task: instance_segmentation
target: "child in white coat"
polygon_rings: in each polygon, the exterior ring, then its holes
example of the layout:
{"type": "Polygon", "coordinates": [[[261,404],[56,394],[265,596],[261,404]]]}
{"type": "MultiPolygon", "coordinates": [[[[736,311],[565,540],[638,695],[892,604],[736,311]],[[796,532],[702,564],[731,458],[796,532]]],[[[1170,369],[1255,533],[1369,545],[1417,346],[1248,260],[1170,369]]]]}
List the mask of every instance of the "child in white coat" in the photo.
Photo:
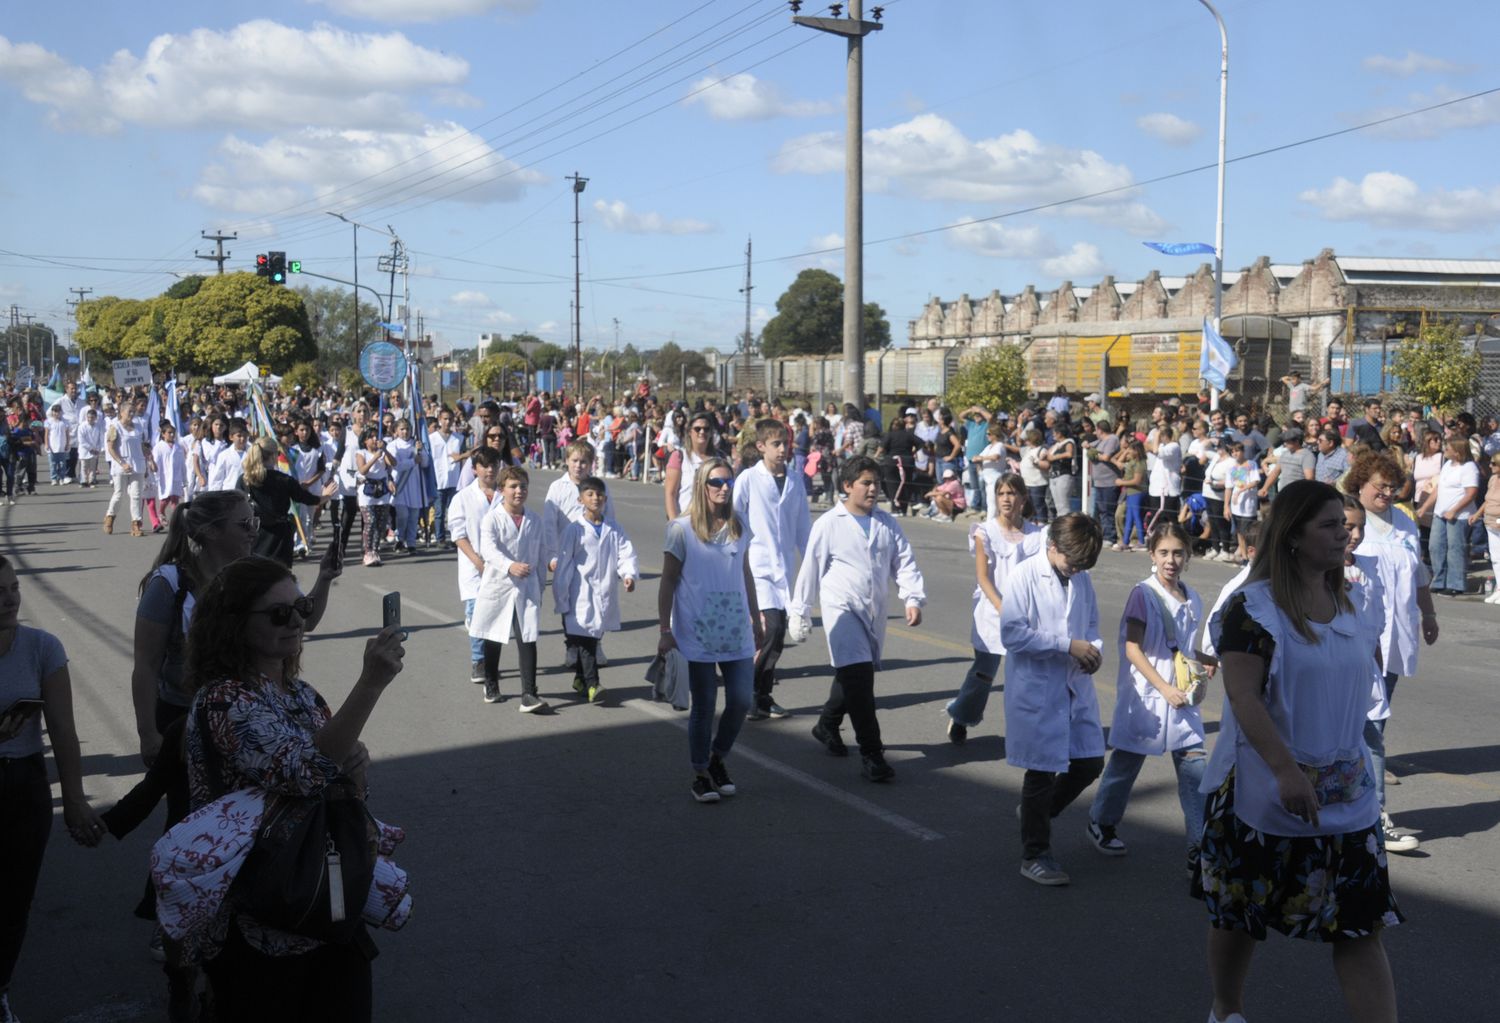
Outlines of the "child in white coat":
{"type": "Polygon", "coordinates": [[[1195,649],[1194,639],[1204,618],[1201,598],[1181,580],[1191,556],[1191,538],[1181,523],[1159,519],[1146,540],[1155,573],[1131,589],[1120,623],[1117,698],[1109,739],[1114,750],[1103,773],[1090,813],[1088,836],[1098,852],[1108,856],[1125,856],[1128,847],[1116,834],[1135,781],[1148,755],[1170,753],[1177,778],[1179,799],[1184,816],[1190,865],[1195,863],[1204,820],[1204,797],[1198,792],[1206,765],[1202,713],[1175,684],[1174,655],[1179,652],[1207,663],[1216,663],[1195,649]]]}
{"type": "Polygon", "coordinates": [[[892,516],[876,507],[882,476],[880,463],[867,456],[856,456],[845,465],[839,483],[846,497],[813,525],[787,614],[798,623],[792,638],[800,639],[809,632],[811,607],[821,602],[823,625],[835,674],[830,695],[811,734],[834,756],[847,756],[847,749],[838,733],[847,712],[862,756],[862,774],[868,781],[881,782],[892,779],[895,773],[884,758],[873,689],[884,640],[889,581],[895,578],[908,626],[918,626],[926,599],[923,578],[906,537],[892,516]]]}
{"type": "Polygon", "coordinates": [[[96,407],[90,406],[81,413],[77,433],[79,479],[82,487],[91,488],[97,485],[99,468],[105,445],[105,424],[102,416],[96,407]]]}
{"type": "Polygon", "coordinates": [[[1103,545],[1100,527],[1084,513],[1068,513],[1051,522],[1045,556],[1025,560],[1007,579],[1002,592],[1001,638],[1006,650],[1005,667],[1006,757],[1012,765],[1025,769],[1021,799],[1022,876],[1044,886],[1068,885],[1070,878],[1051,854],[1051,822],[1089,786],[1102,770],[1105,747],[1097,698],[1091,677],[1103,663],[1097,604],[1089,573],[1103,545]]]}
{"type": "MultiPolygon", "coordinates": [[[[552,482],[547,491],[541,515],[542,533],[542,553],[549,572],[556,569],[556,551],[561,535],[568,523],[580,517],[582,508],[579,498],[579,488],[583,480],[593,473],[596,456],[596,448],[586,440],[577,440],[567,446],[564,452],[565,475],[552,482]]],[[[596,645],[596,662],[598,667],[604,667],[608,662],[601,642],[596,645]]],[[[576,667],[576,648],[566,647],[566,666],[576,667]]],[[[606,506],[606,518],[615,525],[613,513],[606,506]]]]}
{"type": "Polygon", "coordinates": [[[548,708],[537,692],[536,648],[543,573],[540,517],[525,507],[530,476],[520,466],[507,466],[499,476],[500,503],[487,512],[479,528],[479,552],[485,566],[469,627],[469,635],[483,640],[484,702],[497,704],[502,698],[499,691],[499,659],[503,643],[515,641],[518,649],[522,690],[520,713],[534,713],[548,708]]]}
{"type": "Polygon", "coordinates": [[[603,633],[621,629],[620,605],[615,581],[622,581],[626,592],[633,592],[638,571],[634,547],[619,525],[606,520],[607,490],[603,480],[589,475],[579,485],[578,497],[582,507],[582,517],[566,525],[557,544],[553,586],[555,610],[562,616],[566,643],[576,658],[574,690],[595,705],[604,700],[595,654],[603,633]]]}

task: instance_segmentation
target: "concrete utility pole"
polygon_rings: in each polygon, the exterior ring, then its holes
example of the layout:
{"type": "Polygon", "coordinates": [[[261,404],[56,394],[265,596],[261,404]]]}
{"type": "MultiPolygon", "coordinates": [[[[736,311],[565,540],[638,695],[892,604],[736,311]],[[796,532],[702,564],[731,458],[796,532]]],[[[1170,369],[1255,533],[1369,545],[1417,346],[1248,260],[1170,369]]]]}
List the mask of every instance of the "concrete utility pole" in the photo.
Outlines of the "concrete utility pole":
{"type": "Polygon", "coordinates": [[[214,261],[217,266],[217,274],[222,275],[224,271],[224,263],[233,254],[224,250],[223,245],[224,241],[237,239],[237,231],[226,234],[220,233],[211,234],[200,232],[201,238],[216,242],[216,252],[212,254],[199,254],[196,249],[194,254],[196,258],[214,261]]]}
{"type": "Polygon", "coordinates": [[[577,399],[581,402],[584,398],[584,371],[581,349],[580,236],[580,197],[590,179],[581,177],[576,172],[565,179],[573,182],[575,213],[574,225],[575,229],[575,286],[572,307],[574,357],[575,355],[577,399]]]}
{"type": "Polygon", "coordinates": [[[11,304],[9,311],[9,320],[6,331],[7,341],[6,374],[13,384],[16,367],[15,338],[19,327],[19,311],[17,305],[11,304]]]}
{"type": "Polygon", "coordinates": [[[31,322],[34,318],[34,314],[24,314],[21,318],[25,320],[25,346],[26,358],[25,365],[32,366],[31,333],[31,322]]]}
{"type": "Polygon", "coordinates": [[[872,7],[873,21],[862,21],[860,0],[849,0],[849,18],[837,17],[844,4],[830,4],[833,18],[795,16],[802,0],[791,0],[795,24],[846,37],[847,47],[845,245],[843,331],[843,383],[844,401],[863,409],[863,372],[862,327],[863,307],[862,274],[862,44],[864,36],[883,28],[879,21],[883,7],[872,7]]]}

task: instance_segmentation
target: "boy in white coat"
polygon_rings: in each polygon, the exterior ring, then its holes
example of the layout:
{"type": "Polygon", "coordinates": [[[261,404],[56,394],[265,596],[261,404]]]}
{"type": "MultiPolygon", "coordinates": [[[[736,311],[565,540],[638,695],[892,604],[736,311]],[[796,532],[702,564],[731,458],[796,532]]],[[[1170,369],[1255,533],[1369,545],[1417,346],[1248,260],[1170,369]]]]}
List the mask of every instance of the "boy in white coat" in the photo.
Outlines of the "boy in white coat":
{"type": "Polygon", "coordinates": [[[788,475],[789,449],[786,425],[774,419],[763,419],[756,424],[756,447],[761,459],[735,480],[733,507],[740,520],[749,526],[751,541],[747,556],[755,582],[764,638],[755,658],[754,701],[748,719],[785,718],[790,713],[773,701],[776,665],[784,648],[787,631],[787,607],[797,556],[806,548],[812,527],[806,492],[799,477],[788,475]]]}
{"type": "Polygon", "coordinates": [[[500,503],[487,512],[478,530],[480,554],[485,566],[469,627],[469,636],[483,639],[484,702],[500,703],[498,664],[502,645],[515,639],[518,648],[522,690],[520,713],[534,713],[548,708],[537,692],[536,651],[542,583],[541,519],[525,507],[530,476],[519,466],[509,466],[499,474],[500,503]]]}
{"type": "MultiPolygon", "coordinates": [[[[457,582],[460,600],[463,604],[466,629],[470,626],[485,566],[485,562],[479,552],[481,526],[487,514],[500,503],[498,478],[503,466],[498,449],[482,447],[474,450],[470,459],[475,480],[456,493],[446,509],[446,523],[457,552],[457,582]]],[[[485,681],[483,639],[470,636],[471,682],[482,685],[485,681]]]]}
{"type": "MultiPolygon", "coordinates": [[[[549,486],[542,511],[542,531],[543,555],[549,571],[555,571],[558,543],[567,524],[581,517],[582,507],[579,498],[579,487],[584,479],[592,474],[596,455],[595,447],[584,439],[569,444],[564,453],[565,474],[549,486]]],[[[608,663],[601,642],[596,645],[596,662],[600,668],[608,663]]],[[[576,666],[576,648],[567,647],[566,666],[576,666]]],[[[613,515],[606,504],[606,518],[618,529],[613,515]]]]}
{"type": "Polygon", "coordinates": [[[621,629],[620,606],[615,581],[622,580],[626,592],[633,592],[638,569],[633,545],[617,524],[606,519],[607,493],[603,480],[589,475],[578,485],[582,516],[566,525],[557,544],[553,584],[555,611],[563,618],[565,641],[576,663],[574,689],[591,704],[603,703],[604,691],[599,679],[596,652],[598,643],[605,632],[621,629]]]}
{"type": "Polygon", "coordinates": [[[1023,848],[1022,876],[1046,886],[1066,885],[1070,879],[1050,853],[1051,822],[1098,777],[1103,767],[1105,748],[1098,702],[1091,677],[1103,663],[1097,603],[1089,574],[1103,545],[1100,527],[1084,513],[1070,513],[1053,520],[1044,557],[1027,559],[1009,575],[1002,590],[1001,637],[1007,652],[1005,663],[1006,756],[1012,765],[1025,769],[1019,813],[1023,848]]]}
{"type": "Polygon", "coordinates": [[[872,782],[892,780],[895,772],[884,759],[873,690],[884,638],[889,580],[896,579],[908,626],[919,626],[925,598],[924,580],[901,528],[889,514],[875,507],[881,486],[881,467],[874,459],[862,455],[849,460],[839,481],[846,497],[813,525],[787,613],[796,623],[793,639],[803,638],[810,629],[811,606],[821,602],[824,629],[835,674],[829,697],[811,734],[834,756],[848,755],[838,731],[847,712],[862,756],[862,774],[872,782]]]}
{"type": "Polygon", "coordinates": [[[104,421],[99,409],[93,406],[88,406],[81,415],[77,433],[79,478],[82,487],[89,488],[96,486],[101,457],[104,451],[106,435],[104,421]]]}

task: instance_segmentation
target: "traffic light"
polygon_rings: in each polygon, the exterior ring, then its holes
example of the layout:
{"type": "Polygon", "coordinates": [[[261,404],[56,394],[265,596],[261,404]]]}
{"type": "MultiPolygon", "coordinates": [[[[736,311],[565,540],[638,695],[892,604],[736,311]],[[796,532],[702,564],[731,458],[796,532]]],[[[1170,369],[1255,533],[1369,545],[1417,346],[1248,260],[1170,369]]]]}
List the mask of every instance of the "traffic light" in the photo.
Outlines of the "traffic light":
{"type": "Polygon", "coordinates": [[[288,269],[291,274],[300,274],[302,271],[302,264],[300,260],[290,260],[288,264],[288,269]]]}
{"type": "Polygon", "coordinates": [[[269,266],[269,275],[272,283],[285,285],[286,281],[286,256],[284,252],[273,252],[267,254],[269,266]]]}
{"type": "Polygon", "coordinates": [[[269,262],[267,254],[257,254],[255,261],[257,276],[269,276],[269,262]]]}

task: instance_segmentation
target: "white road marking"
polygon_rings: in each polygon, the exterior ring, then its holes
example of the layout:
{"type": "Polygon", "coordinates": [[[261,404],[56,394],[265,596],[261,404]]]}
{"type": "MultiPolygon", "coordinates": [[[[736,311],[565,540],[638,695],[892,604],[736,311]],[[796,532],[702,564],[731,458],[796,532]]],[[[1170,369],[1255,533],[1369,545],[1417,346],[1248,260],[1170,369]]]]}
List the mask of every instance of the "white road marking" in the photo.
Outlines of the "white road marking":
{"type": "MultiPolygon", "coordinates": [[[[945,838],[942,834],[868,800],[850,793],[778,760],[748,747],[742,742],[736,742],[735,755],[782,776],[816,793],[883,822],[921,841],[933,841],[945,838]]],[[[639,699],[624,700],[624,705],[686,729],[687,719],[685,714],[639,699]]]]}

